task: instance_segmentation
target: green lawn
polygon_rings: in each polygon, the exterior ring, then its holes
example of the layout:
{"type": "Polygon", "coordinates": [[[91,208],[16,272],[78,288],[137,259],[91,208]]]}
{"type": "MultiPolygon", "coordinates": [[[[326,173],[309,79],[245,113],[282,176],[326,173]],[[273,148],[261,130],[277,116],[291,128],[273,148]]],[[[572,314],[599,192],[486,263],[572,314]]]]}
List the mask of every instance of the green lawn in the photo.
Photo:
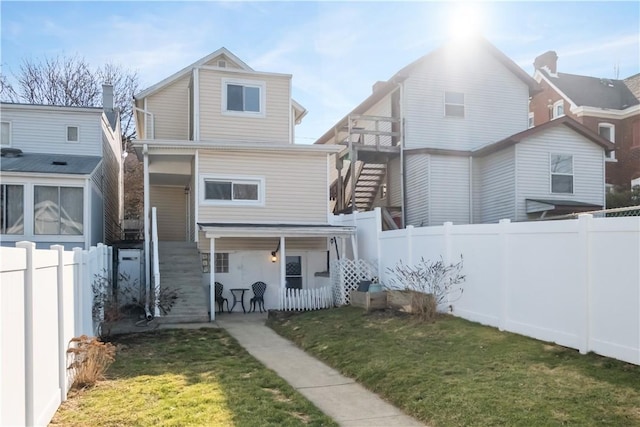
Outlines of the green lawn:
{"type": "Polygon", "coordinates": [[[273,372],[267,369],[246,352],[239,344],[224,331],[217,329],[196,330],[169,330],[119,336],[114,342],[118,347],[116,360],[107,373],[108,378],[93,388],[74,393],[60,408],[52,421],[52,425],[79,426],[297,426],[305,425],[324,426],[337,425],[273,372]]]}
{"type": "Polygon", "coordinates": [[[419,324],[407,315],[395,315],[388,312],[365,313],[362,309],[345,307],[337,309],[310,312],[283,319],[269,321],[269,325],[280,334],[292,340],[309,353],[316,356],[417,418],[433,426],[548,426],[563,425],[586,426],[640,426],[640,367],[592,354],[580,355],[577,351],[513,334],[448,316],[443,316],[434,324],[419,324]]]}

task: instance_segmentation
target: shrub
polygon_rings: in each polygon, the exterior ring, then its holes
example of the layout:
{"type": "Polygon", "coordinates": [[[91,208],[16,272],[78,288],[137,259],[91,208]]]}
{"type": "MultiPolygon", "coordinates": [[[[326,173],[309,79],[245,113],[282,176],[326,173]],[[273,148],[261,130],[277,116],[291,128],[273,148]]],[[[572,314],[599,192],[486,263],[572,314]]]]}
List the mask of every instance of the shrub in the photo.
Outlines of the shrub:
{"type": "Polygon", "coordinates": [[[463,292],[462,283],[466,280],[466,276],[461,274],[463,263],[462,254],[458,263],[446,265],[442,259],[438,261],[429,261],[421,258],[420,262],[413,266],[407,265],[400,260],[394,268],[388,268],[387,271],[393,276],[385,286],[388,290],[406,291],[410,298],[408,302],[411,307],[411,312],[417,315],[421,321],[434,321],[438,307],[448,302],[452,302],[460,298],[463,292]]]}
{"type": "Polygon", "coordinates": [[[82,335],[71,340],[71,347],[66,351],[72,360],[68,368],[72,373],[74,379],[73,388],[82,388],[92,386],[98,381],[104,378],[104,374],[109,366],[115,361],[116,348],[112,344],[99,341],[97,338],[82,335]]]}

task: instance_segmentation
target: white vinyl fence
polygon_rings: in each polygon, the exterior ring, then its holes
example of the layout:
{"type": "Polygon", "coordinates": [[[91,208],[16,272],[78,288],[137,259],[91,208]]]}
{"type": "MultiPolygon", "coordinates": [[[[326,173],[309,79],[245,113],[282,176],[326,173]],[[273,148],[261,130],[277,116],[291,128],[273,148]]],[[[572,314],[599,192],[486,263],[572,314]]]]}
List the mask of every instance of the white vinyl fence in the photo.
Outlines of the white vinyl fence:
{"type": "MultiPolygon", "coordinates": [[[[381,282],[386,283],[390,278],[389,270],[401,260],[406,264],[416,264],[420,259],[437,260],[441,257],[447,264],[457,262],[462,254],[464,265],[462,273],[467,276],[462,297],[451,304],[454,315],[513,332],[577,349],[582,353],[592,352],[640,365],[640,217],[594,218],[590,215],[581,215],[578,219],[543,222],[525,222],[513,223],[504,219],[498,224],[453,225],[447,222],[442,226],[414,228],[410,226],[403,230],[381,231],[380,213],[377,209],[372,216],[359,214],[355,221],[359,229],[362,221],[363,229],[374,230],[372,235],[367,235],[366,248],[359,247],[359,252],[367,251],[376,255],[381,282]]],[[[354,220],[351,215],[333,218],[335,224],[353,225],[354,220]]]]}
{"type": "Polygon", "coordinates": [[[71,338],[85,334],[94,336],[97,328],[92,316],[93,300],[92,284],[99,274],[111,278],[111,247],[100,245],[87,251],[77,248],[72,251],[64,251],[63,246],[55,245],[48,250],[36,249],[33,242],[18,242],[15,247],[0,247],[0,426],[47,425],[61,402],[65,400],[73,379],[69,377],[67,351],[71,338]]]}
{"type": "Polygon", "coordinates": [[[280,292],[280,298],[279,309],[285,311],[296,311],[315,310],[333,307],[333,296],[331,286],[325,286],[325,287],[310,289],[282,289],[280,292]]]}

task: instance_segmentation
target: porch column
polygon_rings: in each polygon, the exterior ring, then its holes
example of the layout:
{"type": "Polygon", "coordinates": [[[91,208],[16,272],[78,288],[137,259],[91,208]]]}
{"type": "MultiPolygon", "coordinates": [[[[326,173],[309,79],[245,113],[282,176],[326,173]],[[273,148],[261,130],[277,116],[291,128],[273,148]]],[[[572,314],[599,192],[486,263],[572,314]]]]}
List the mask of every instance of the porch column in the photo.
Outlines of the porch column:
{"type": "Polygon", "coordinates": [[[280,251],[281,255],[280,262],[280,278],[281,292],[286,288],[286,258],[285,237],[281,235],[280,240],[280,251]]]}
{"type": "Polygon", "coordinates": [[[209,265],[210,275],[209,288],[210,286],[209,292],[210,320],[215,322],[215,237],[210,237],[210,252],[209,265]]]}
{"type": "Polygon", "coordinates": [[[150,212],[149,187],[149,170],[148,147],[146,143],[143,146],[143,216],[144,238],[145,275],[146,303],[148,309],[149,307],[149,297],[151,289],[150,256],[150,251],[149,242],[150,238],[149,221],[150,212]]]}
{"type": "Polygon", "coordinates": [[[356,260],[358,259],[358,253],[357,238],[356,234],[352,234],[351,237],[351,242],[353,250],[353,259],[356,260]]]}

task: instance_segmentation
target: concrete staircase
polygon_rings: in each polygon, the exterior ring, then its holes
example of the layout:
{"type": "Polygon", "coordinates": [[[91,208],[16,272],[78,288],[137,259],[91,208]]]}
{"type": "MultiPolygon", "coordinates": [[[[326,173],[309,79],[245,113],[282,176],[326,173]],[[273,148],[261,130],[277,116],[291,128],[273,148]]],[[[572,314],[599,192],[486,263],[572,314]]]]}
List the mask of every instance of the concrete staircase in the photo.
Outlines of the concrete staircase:
{"type": "Polygon", "coordinates": [[[178,298],[169,313],[156,319],[160,323],[185,323],[206,322],[210,320],[209,313],[208,288],[203,287],[201,261],[195,243],[164,241],[160,241],[159,246],[160,288],[167,287],[174,290],[178,293],[178,298]]]}

